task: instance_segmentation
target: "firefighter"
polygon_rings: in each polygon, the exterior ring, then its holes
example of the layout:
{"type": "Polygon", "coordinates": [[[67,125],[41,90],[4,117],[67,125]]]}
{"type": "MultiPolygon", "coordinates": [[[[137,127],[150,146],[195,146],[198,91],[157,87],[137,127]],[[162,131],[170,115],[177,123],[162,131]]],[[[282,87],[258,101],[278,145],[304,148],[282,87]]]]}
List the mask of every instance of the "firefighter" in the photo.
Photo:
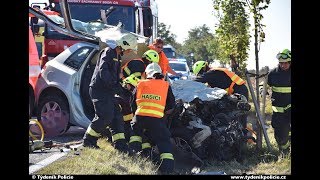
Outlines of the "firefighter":
{"type": "Polygon", "coordinates": [[[273,111],[271,124],[274,129],[274,135],[280,151],[286,155],[289,151],[290,142],[291,126],[291,50],[286,49],[281,52],[277,54],[276,59],[277,58],[279,62],[278,67],[270,71],[268,75],[268,84],[272,90],[272,94],[271,98],[272,102],[272,109],[273,111]]]}
{"type": "Polygon", "coordinates": [[[159,55],[159,63],[158,63],[162,70],[162,74],[165,76],[166,76],[168,72],[175,76],[182,76],[182,74],[180,73],[176,73],[169,65],[169,61],[166,55],[163,51],[164,41],[160,38],[156,38],[152,44],[148,46],[149,48],[156,51],[159,55]]]}
{"type": "MultiPolygon", "coordinates": [[[[209,68],[208,62],[204,61],[197,61],[193,66],[193,72],[196,76],[195,81],[206,83],[212,88],[217,87],[226,90],[228,95],[235,93],[241,94],[241,95],[245,96],[248,101],[248,90],[245,84],[245,83],[246,82],[233,72],[232,72],[225,68],[209,68]]],[[[241,123],[244,129],[246,128],[247,122],[246,117],[243,117],[241,123]]]]}
{"type": "Polygon", "coordinates": [[[122,97],[117,97],[118,102],[121,106],[121,111],[123,115],[124,122],[125,136],[127,141],[129,142],[131,134],[131,127],[130,123],[132,119],[133,115],[131,105],[132,96],[132,92],[135,87],[137,83],[141,78],[145,78],[143,74],[147,65],[152,62],[158,63],[159,61],[159,56],[157,52],[153,50],[148,50],[143,54],[141,59],[133,59],[127,62],[122,68],[122,79],[124,88],[124,92],[122,97]]]}
{"type": "Polygon", "coordinates": [[[115,148],[121,152],[128,153],[128,147],[126,143],[124,132],[124,123],[119,104],[116,99],[115,96],[122,93],[122,87],[120,83],[120,72],[121,56],[137,48],[137,38],[133,35],[129,33],[124,33],[115,41],[115,45],[106,48],[101,52],[90,83],[89,93],[93,103],[95,112],[95,116],[85,132],[83,146],[88,147],[99,148],[96,142],[108,125],[111,131],[112,139],[115,148]]]}
{"type": "Polygon", "coordinates": [[[151,144],[149,143],[147,138],[145,136],[143,139],[139,136],[136,136],[131,127],[131,123],[132,117],[131,118],[129,121],[128,119],[124,117],[132,116],[132,113],[131,103],[133,100],[133,94],[136,90],[136,87],[140,79],[138,78],[133,74],[132,74],[123,80],[123,84],[127,90],[131,93],[129,97],[129,94],[125,99],[128,101],[122,101],[121,106],[123,107],[122,110],[123,118],[125,122],[125,126],[124,127],[125,129],[127,142],[129,142],[129,146],[132,151],[131,153],[134,154],[138,154],[140,149],[139,146],[143,145],[141,151],[142,149],[141,155],[146,158],[151,157],[151,144]]]}
{"type": "Polygon", "coordinates": [[[148,50],[143,54],[141,59],[134,59],[127,62],[122,68],[122,72],[123,78],[126,78],[132,74],[134,74],[137,78],[141,79],[143,77],[142,73],[143,74],[147,65],[153,62],[158,63],[159,61],[159,55],[156,51],[152,50],[148,50]]]}
{"type": "Polygon", "coordinates": [[[142,147],[141,144],[143,138],[146,138],[144,134],[144,129],[148,134],[148,139],[157,146],[160,154],[160,161],[159,173],[164,174],[168,174],[173,173],[174,167],[173,147],[170,141],[171,134],[167,126],[167,122],[165,118],[165,114],[171,112],[174,107],[175,103],[175,99],[170,86],[168,82],[163,80],[164,77],[161,73],[161,69],[159,65],[155,63],[150,63],[146,68],[146,73],[147,79],[143,80],[140,80],[137,86],[136,91],[134,94],[136,99],[132,105],[135,110],[135,115],[132,124],[132,128],[135,134],[136,134],[135,143],[140,144],[140,146],[134,146],[137,148],[136,151],[140,151],[142,147]]]}

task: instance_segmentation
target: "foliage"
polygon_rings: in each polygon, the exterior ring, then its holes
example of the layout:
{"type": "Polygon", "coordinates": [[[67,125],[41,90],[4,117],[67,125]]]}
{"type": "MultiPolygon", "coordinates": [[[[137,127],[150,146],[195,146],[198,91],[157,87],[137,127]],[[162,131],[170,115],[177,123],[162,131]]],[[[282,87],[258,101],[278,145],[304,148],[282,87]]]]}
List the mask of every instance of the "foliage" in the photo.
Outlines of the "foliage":
{"type": "Polygon", "coordinates": [[[230,55],[233,55],[237,61],[241,72],[246,68],[246,62],[248,58],[248,54],[247,52],[249,48],[250,39],[249,28],[250,25],[248,20],[249,18],[248,14],[245,9],[246,4],[243,2],[235,0],[213,0],[214,6],[215,11],[216,9],[216,16],[219,20],[218,28],[216,30],[217,40],[219,45],[218,50],[217,56],[221,63],[225,64],[230,61],[230,55]]]}
{"type": "Polygon", "coordinates": [[[180,48],[181,46],[182,45],[178,43],[177,41],[176,43],[176,38],[177,36],[171,32],[170,31],[171,26],[170,25],[168,26],[165,24],[160,22],[158,26],[158,32],[157,36],[164,40],[165,44],[169,44],[176,48],[180,48]]]}
{"type": "Polygon", "coordinates": [[[208,31],[210,31],[209,26],[208,28],[205,24],[200,27],[196,27],[187,32],[189,33],[187,40],[184,42],[184,46],[181,48],[181,52],[186,56],[188,61],[189,61],[189,64],[193,64],[196,61],[200,60],[204,60],[209,62],[213,62],[216,56],[215,54],[216,44],[215,38],[213,34],[208,31]],[[191,54],[192,52],[193,56],[192,58],[191,54]]]}

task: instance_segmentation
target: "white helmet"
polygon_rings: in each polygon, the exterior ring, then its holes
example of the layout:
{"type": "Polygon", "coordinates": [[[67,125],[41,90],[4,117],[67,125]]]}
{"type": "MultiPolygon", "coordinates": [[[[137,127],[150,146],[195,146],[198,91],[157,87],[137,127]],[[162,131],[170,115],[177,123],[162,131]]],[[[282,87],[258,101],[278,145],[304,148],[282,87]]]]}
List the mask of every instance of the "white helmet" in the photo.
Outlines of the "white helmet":
{"type": "Polygon", "coordinates": [[[161,74],[162,72],[161,67],[156,63],[150,63],[146,68],[145,70],[147,78],[152,78],[155,73],[159,73],[161,74]]]}
{"type": "Polygon", "coordinates": [[[136,50],[137,48],[137,38],[133,35],[129,33],[124,33],[122,34],[121,34],[119,39],[116,40],[118,46],[121,46],[123,50],[131,49],[136,50]]]}

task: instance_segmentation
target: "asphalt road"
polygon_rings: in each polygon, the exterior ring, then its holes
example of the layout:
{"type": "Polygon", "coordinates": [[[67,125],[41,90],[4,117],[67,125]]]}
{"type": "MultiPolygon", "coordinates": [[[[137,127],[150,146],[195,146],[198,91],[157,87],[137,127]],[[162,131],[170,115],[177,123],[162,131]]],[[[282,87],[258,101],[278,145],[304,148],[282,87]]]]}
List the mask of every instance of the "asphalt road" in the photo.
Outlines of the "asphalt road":
{"type": "MultiPolygon", "coordinates": [[[[37,150],[31,153],[29,153],[29,172],[30,170],[30,166],[32,166],[36,165],[40,162],[42,162],[50,157],[59,157],[63,155],[62,153],[64,153],[65,147],[61,146],[59,147],[52,147],[51,149],[37,150]]],[[[44,141],[47,141],[52,140],[54,144],[67,143],[71,143],[76,142],[74,143],[81,141],[84,134],[86,130],[82,128],[74,126],[72,126],[67,132],[62,135],[56,137],[50,138],[44,138],[44,141]]]]}

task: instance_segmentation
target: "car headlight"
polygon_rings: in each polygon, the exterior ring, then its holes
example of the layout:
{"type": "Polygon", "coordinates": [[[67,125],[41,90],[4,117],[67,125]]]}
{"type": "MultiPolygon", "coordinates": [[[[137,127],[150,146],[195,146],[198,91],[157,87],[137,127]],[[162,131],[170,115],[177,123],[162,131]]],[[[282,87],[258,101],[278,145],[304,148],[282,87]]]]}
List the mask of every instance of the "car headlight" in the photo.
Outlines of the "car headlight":
{"type": "Polygon", "coordinates": [[[188,79],[187,76],[182,76],[181,79],[183,80],[187,80],[188,79]]]}

